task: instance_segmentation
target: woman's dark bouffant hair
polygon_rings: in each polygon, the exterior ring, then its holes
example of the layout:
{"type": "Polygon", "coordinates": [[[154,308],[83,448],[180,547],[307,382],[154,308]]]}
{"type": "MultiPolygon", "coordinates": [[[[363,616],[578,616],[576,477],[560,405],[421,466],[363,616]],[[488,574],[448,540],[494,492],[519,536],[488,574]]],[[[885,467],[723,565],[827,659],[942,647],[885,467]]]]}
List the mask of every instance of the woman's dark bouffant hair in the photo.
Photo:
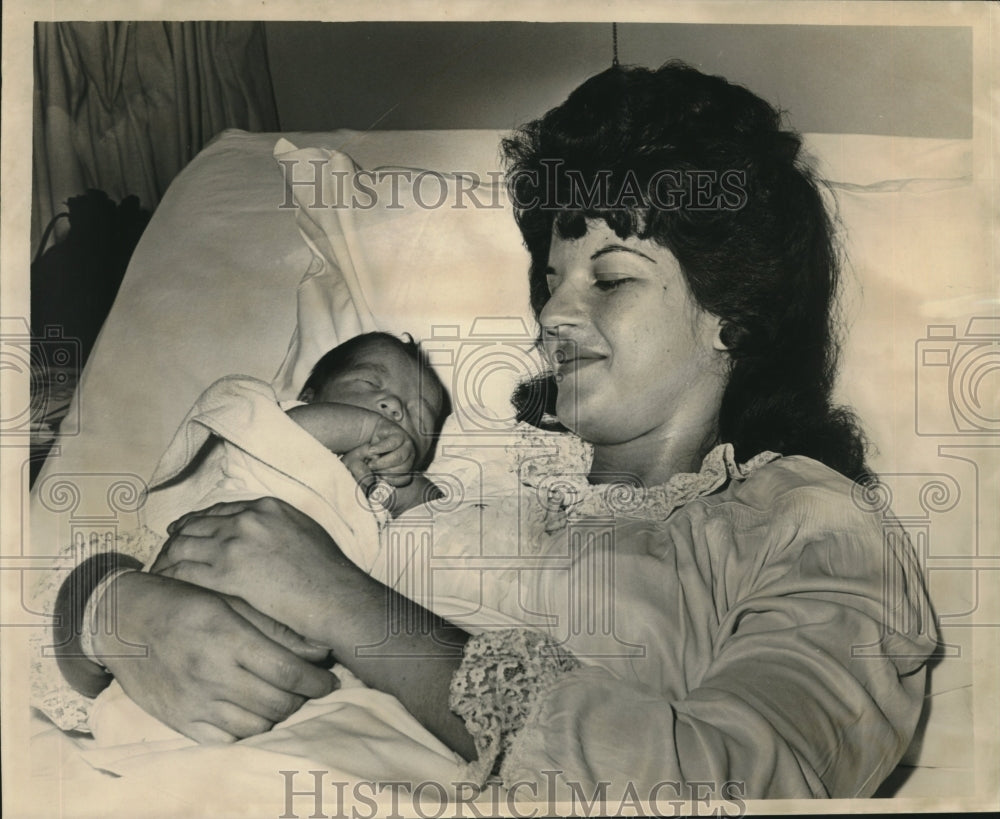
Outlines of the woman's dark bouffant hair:
{"type": "MultiPolygon", "coordinates": [[[[586,81],[562,104],[503,140],[509,189],[519,227],[531,256],[530,295],[536,316],[549,298],[545,275],[553,228],[567,240],[584,235],[587,219],[602,219],[620,236],[654,240],[674,253],[697,304],[723,321],[722,340],[729,349],[731,371],[720,409],[718,440],[732,443],[741,461],[765,450],[810,456],[853,479],[865,474],[865,439],[851,410],[831,404],[838,350],[833,318],[839,271],[832,226],[814,177],[799,158],[800,137],[782,128],[780,112],[746,89],[674,61],[657,70],[616,66],[586,81]],[[665,180],[676,189],[671,194],[649,196],[665,180]]],[[[520,390],[525,405],[545,404],[527,390],[520,390]]]]}

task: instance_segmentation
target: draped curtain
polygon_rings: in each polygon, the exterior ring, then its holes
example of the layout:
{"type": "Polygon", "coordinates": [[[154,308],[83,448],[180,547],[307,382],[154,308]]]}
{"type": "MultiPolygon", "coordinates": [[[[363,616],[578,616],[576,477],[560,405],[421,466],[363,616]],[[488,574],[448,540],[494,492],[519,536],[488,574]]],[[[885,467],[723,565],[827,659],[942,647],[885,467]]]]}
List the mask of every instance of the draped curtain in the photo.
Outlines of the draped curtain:
{"type": "Polygon", "coordinates": [[[115,201],[134,193],[143,208],[154,209],[176,173],[219,131],[232,126],[252,131],[277,130],[278,125],[262,22],[76,22],[36,24],[33,157],[32,246],[37,249],[41,234],[54,215],[65,210],[65,200],[92,187],[106,192],[115,201]]]}

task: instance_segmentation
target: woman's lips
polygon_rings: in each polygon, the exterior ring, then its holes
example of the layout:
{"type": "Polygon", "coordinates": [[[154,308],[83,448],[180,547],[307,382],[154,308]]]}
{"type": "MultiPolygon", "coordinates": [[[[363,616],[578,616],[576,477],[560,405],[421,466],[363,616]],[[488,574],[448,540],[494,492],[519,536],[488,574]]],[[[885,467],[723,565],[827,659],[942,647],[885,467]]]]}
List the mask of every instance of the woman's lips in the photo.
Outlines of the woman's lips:
{"type": "Polygon", "coordinates": [[[557,378],[572,372],[576,372],[606,358],[606,356],[592,353],[586,353],[582,354],[566,355],[561,357],[557,355],[557,378]]]}

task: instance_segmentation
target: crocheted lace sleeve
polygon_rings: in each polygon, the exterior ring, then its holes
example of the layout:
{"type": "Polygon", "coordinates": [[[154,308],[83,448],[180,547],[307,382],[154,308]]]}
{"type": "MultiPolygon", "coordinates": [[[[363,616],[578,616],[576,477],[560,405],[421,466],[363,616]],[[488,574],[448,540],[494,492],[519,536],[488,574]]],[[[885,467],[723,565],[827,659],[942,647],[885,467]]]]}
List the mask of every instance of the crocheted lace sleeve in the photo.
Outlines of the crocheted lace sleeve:
{"type": "Polygon", "coordinates": [[[545,634],[526,629],[517,628],[488,632],[472,637],[466,645],[462,664],[451,681],[449,706],[464,722],[475,743],[478,759],[467,766],[462,774],[482,785],[490,775],[496,772],[519,731],[523,728],[534,704],[564,673],[580,668],[580,663],[545,634]]]}

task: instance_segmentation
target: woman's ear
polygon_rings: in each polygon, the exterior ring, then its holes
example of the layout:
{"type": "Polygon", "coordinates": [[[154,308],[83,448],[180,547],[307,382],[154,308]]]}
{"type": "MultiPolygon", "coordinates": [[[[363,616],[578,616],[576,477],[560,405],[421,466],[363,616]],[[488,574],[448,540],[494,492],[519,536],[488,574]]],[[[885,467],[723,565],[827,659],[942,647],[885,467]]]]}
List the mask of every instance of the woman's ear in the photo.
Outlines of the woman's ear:
{"type": "Polygon", "coordinates": [[[310,403],[314,400],[315,394],[313,388],[309,387],[305,387],[300,393],[297,400],[298,400],[304,403],[310,403]]]}
{"type": "Polygon", "coordinates": [[[726,325],[722,319],[717,317],[713,317],[712,333],[712,345],[714,350],[722,352],[728,352],[729,348],[722,338],[723,332],[726,325]]]}

